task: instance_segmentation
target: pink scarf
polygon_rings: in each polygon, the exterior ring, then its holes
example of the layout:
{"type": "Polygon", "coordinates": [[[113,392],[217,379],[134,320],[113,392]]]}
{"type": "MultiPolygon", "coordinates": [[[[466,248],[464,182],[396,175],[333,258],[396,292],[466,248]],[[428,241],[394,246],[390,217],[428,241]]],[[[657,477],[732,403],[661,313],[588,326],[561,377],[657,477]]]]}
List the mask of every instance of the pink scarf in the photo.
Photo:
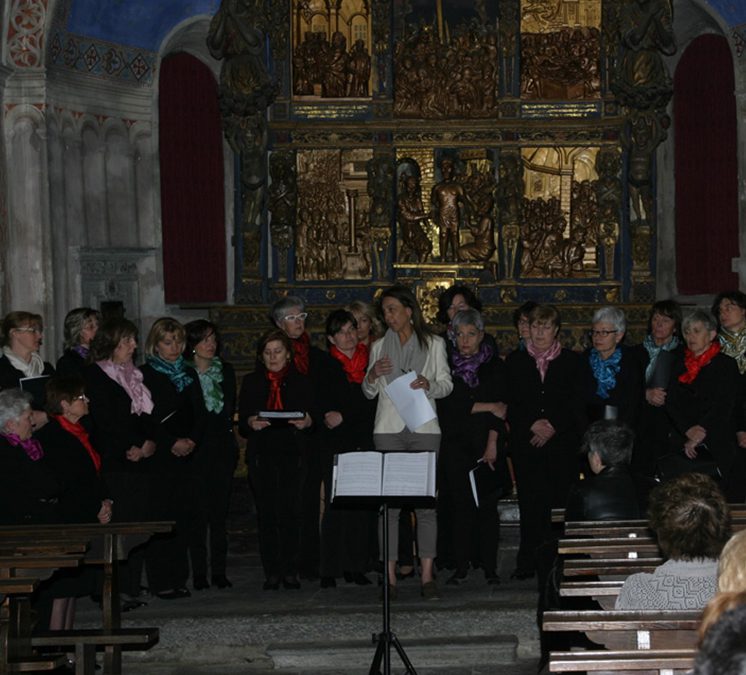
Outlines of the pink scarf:
{"type": "Polygon", "coordinates": [[[130,361],[124,364],[115,364],[111,359],[98,361],[97,365],[113,380],[119,384],[127,393],[131,399],[131,412],[137,415],[151,413],[154,406],[149,389],[144,385],[142,372],[130,361]]]}
{"type": "Polygon", "coordinates": [[[529,355],[535,359],[537,368],[540,374],[541,380],[543,383],[550,363],[561,354],[561,346],[558,340],[554,340],[551,346],[543,352],[538,352],[531,341],[527,341],[526,346],[529,355]]]}

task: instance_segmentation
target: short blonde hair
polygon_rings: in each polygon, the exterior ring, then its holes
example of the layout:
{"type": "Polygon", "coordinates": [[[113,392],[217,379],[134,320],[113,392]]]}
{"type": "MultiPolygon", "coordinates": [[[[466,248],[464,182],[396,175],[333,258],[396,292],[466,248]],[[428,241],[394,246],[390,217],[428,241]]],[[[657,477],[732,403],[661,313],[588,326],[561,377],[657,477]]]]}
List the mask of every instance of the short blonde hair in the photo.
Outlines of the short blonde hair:
{"type": "Polygon", "coordinates": [[[719,559],[718,570],[718,592],[735,592],[746,591],[746,530],[741,530],[731,537],[724,546],[719,559]]]}
{"type": "Polygon", "coordinates": [[[163,339],[167,333],[174,333],[177,340],[181,342],[183,347],[186,340],[186,332],[184,326],[178,321],[171,317],[162,317],[154,322],[149,332],[145,345],[144,351],[147,356],[157,356],[156,345],[163,339]]]}
{"type": "Polygon", "coordinates": [[[41,315],[25,311],[12,311],[3,318],[1,329],[2,335],[2,346],[10,346],[10,334],[12,330],[27,326],[43,330],[43,321],[41,315]]]}

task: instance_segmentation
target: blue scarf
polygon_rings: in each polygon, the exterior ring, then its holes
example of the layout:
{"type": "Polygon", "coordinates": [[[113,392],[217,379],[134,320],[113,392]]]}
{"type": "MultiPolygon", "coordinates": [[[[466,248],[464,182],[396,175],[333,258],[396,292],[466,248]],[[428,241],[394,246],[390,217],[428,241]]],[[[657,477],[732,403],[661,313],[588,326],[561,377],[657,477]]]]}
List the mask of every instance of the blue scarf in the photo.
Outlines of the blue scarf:
{"type": "Polygon", "coordinates": [[[645,382],[649,381],[654,371],[656,361],[661,351],[672,351],[679,346],[680,342],[677,336],[674,335],[668,342],[662,345],[656,345],[656,344],[651,335],[647,335],[643,341],[643,345],[649,356],[649,362],[645,372],[645,382]]]}
{"type": "Polygon", "coordinates": [[[608,399],[611,391],[616,387],[616,377],[619,372],[622,355],[621,349],[618,346],[615,351],[610,357],[605,360],[601,359],[600,355],[595,348],[591,349],[589,360],[592,371],[597,383],[597,387],[596,394],[603,399],[608,399]]]}
{"type": "Polygon", "coordinates": [[[452,374],[459,377],[472,389],[479,385],[478,370],[481,365],[491,359],[493,355],[493,350],[491,346],[483,341],[478,352],[475,355],[465,356],[456,350],[452,351],[452,374]]]}
{"type": "Polygon", "coordinates": [[[193,382],[193,378],[185,371],[185,361],[182,355],[175,362],[166,361],[158,356],[147,356],[147,363],[155,370],[163,374],[167,375],[172,383],[176,388],[178,392],[181,392],[193,382]]]}

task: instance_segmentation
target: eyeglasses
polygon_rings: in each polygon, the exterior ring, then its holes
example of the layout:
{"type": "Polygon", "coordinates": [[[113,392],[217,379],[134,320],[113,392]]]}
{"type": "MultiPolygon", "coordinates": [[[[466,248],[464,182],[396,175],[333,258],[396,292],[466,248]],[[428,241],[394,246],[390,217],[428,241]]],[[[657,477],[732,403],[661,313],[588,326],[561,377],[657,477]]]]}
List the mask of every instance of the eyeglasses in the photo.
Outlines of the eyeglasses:
{"type": "Polygon", "coordinates": [[[307,312],[301,312],[303,313],[287,315],[283,317],[283,321],[293,322],[297,320],[303,321],[307,318],[308,314],[307,312]]]}
{"type": "Polygon", "coordinates": [[[18,327],[14,329],[14,330],[18,332],[24,332],[37,334],[41,335],[43,333],[43,329],[35,327],[18,327]]]}
{"type": "Polygon", "coordinates": [[[607,337],[618,332],[618,330],[591,330],[588,334],[592,337],[607,337]]]}
{"type": "Polygon", "coordinates": [[[91,400],[85,395],[84,394],[73,397],[72,401],[76,401],[80,400],[83,401],[88,402],[91,400]]]}

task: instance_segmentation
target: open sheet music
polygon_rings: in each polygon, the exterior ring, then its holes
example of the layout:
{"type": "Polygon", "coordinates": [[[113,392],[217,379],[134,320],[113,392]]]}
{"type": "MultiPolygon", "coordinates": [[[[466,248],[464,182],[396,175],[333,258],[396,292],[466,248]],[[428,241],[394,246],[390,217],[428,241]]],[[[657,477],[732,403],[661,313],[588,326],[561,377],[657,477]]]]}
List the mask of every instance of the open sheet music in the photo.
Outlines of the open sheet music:
{"type": "Polygon", "coordinates": [[[435,497],[436,452],[370,452],[354,452],[336,455],[333,473],[332,497],[366,497],[387,496],[410,497],[435,497]]]}

